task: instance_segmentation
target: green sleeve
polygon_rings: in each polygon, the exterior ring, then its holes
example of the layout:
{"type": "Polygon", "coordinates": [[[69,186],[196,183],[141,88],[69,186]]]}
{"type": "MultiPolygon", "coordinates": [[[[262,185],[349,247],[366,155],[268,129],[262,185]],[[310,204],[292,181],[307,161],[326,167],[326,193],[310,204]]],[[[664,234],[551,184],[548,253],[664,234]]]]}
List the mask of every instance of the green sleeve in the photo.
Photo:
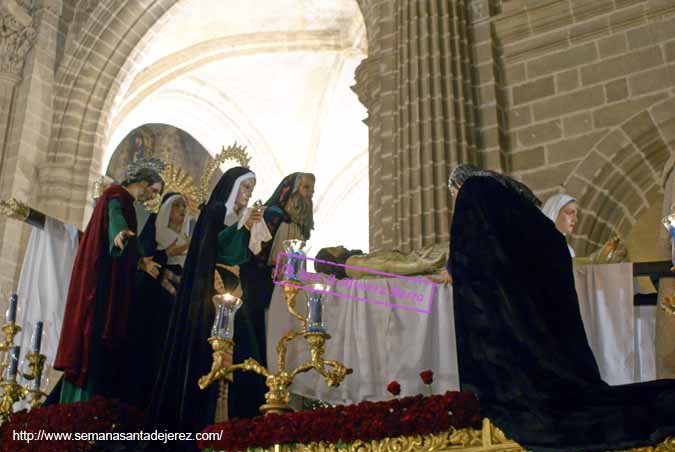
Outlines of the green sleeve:
{"type": "MultiPolygon", "coordinates": [[[[110,256],[117,257],[123,253],[124,249],[117,248],[114,244],[114,240],[118,233],[123,230],[128,230],[129,228],[124,218],[120,204],[117,199],[111,199],[108,204],[108,232],[110,256]]],[[[124,246],[126,247],[126,242],[124,246]]]]}
{"type": "Polygon", "coordinates": [[[240,265],[248,261],[250,257],[248,246],[250,238],[250,232],[244,227],[238,229],[236,223],[222,230],[218,236],[218,240],[217,261],[229,265],[240,265]]]}

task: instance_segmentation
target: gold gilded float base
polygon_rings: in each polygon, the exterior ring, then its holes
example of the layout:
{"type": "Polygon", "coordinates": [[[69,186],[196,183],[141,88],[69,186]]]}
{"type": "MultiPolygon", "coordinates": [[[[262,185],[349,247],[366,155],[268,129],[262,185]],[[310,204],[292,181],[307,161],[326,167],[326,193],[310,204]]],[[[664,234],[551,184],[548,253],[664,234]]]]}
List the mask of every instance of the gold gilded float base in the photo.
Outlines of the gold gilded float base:
{"type": "MultiPolygon", "coordinates": [[[[459,430],[452,428],[449,431],[437,434],[408,436],[363,442],[358,440],[348,445],[322,442],[306,444],[276,445],[267,449],[249,449],[249,451],[264,452],[494,452],[527,452],[520,445],[506,437],[503,432],[493,425],[488,419],[484,419],[482,429],[463,429],[459,430]]],[[[632,449],[619,452],[675,452],[675,438],[669,438],[657,446],[632,449]]]]}
{"type": "Polygon", "coordinates": [[[291,412],[295,411],[288,404],[278,403],[269,403],[263,405],[259,408],[262,413],[267,414],[282,414],[291,412]]]}

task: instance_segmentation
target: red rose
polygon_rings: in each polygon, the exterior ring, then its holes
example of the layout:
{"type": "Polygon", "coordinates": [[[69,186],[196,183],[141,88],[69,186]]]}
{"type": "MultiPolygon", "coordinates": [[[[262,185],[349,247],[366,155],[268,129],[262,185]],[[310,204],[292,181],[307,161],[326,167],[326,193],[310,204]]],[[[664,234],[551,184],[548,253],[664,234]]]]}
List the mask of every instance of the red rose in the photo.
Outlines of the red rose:
{"type": "Polygon", "coordinates": [[[396,381],[391,381],[387,386],[387,390],[392,394],[395,396],[399,395],[401,391],[401,387],[399,383],[396,381]]]}
{"type": "Polygon", "coordinates": [[[433,371],[429,370],[426,370],[422,372],[421,371],[420,376],[423,382],[428,385],[432,383],[433,381],[433,371]]]}

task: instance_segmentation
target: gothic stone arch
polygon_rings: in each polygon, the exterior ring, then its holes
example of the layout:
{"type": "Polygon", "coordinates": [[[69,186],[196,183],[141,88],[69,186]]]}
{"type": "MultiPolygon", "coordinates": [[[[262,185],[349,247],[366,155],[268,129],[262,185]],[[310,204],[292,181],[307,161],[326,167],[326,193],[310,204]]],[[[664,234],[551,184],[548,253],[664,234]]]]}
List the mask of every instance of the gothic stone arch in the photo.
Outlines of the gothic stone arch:
{"type": "Polygon", "coordinates": [[[588,255],[614,235],[625,237],[642,213],[663,195],[662,185],[668,164],[672,164],[672,157],[675,152],[675,100],[672,96],[641,111],[608,132],[580,163],[564,183],[566,191],[577,198],[580,208],[580,221],[573,239],[574,246],[580,255],[588,255]]]}
{"type": "Polygon", "coordinates": [[[142,55],[143,44],[149,41],[148,32],[178,0],[144,0],[136,2],[115,0],[107,2],[96,2],[81,30],[70,30],[79,35],[72,43],[57,74],[54,95],[54,109],[51,141],[46,164],[40,169],[40,186],[45,188],[40,192],[39,201],[42,207],[51,214],[74,224],[82,223],[88,193],[98,169],[102,152],[103,142],[111,108],[124,80],[142,55]]]}
{"type": "Polygon", "coordinates": [[[78,38],[71,41],[57,75],[55,90],[52,133],[47,161],[40,169],[40,187],[47,187],[39,193],[39,202],[42,208],[50,214],[74,224],[82,223],[88,194],[98,173],[104,151],[103,147],[110,124],[112,112],[131,75],[136,72],[152,35],[152,28],[159,23],[170,19],[173,14],[180,14],[180,8],[173,8],[179,0],[141,0],[134,2],[113,0],[105,2],[89,2],[87,8],[90,12],[81,30],[75,30],[78,38]]]}

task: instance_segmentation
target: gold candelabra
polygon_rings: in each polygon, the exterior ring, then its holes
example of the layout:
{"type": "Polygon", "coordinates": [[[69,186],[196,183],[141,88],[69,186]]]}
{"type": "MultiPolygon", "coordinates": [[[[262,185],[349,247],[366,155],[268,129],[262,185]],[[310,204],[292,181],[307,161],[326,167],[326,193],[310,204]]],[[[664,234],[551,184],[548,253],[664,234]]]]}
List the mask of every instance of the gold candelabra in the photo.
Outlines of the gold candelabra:
{"type": "Polygon", "coordinates": [[[5,355],[0,365],[0,387],[3,391],[0,395],[0,423],[6,422],[12,414],[14,404],[19,401],[30,397],[30,405],[31,409],[41,406],[42,400],[46,395],[40,388],[41,379],[44,367],[46,356],[39,353],[39,347],[41,336],[41,325],[38,335],[40,336],[33,345],[33,351],[29,352],[26,357],[30,371],[26,373],[18,369],[19,347],[14,345],[14,337],[23,329],[10,319],[2,328],[4,339],[0,344],[0,351],[5,355]],[[17,375],[21,375],[26,380],[33,383],[22,385],[16,381],[17,375]],[[16,349],[16,356],[12,355],[16,349]]]}
{"type": "Polygon", "coordinates": [[[263,414],[289,412],[294,410],[290,407],[290,393],[289,388],[297,375],[314,369],[321,375],[329,386],[336,387],[344,380],[345,376],[352,373],[352,369],[346,367],[338,361],[324,359],[326,341],[330,339],[330,335],[324,332],[307,331],[307,320],[299,314],[295,308],[297,294],[301,289],[297,282],[293,282],[294,285],[284,285],[284,293],[288,311],[292,317],[296,318],[300,324],[300,330],[289,330],[280,340],[277,346],[278,369],[276,373],[272,373],[252,357],[239,364],[232,364],[232,349],[234,345],[232,340],[213,337],[209,339],[213,349],[213,365],[210,373],[199,379],[199,388],[204,389],[214,382],[220,380],[232,381],[232,374],[236,371],[244,371],[253,372],[265,377],[268,390],[265,396],[266,403],[259,408],[263,414]],[[287,348],[290,341],[302,336],[308,343],[310,355],[309,359],[296,368],[290,371],[286,369],[287,348]]]}
{"type": "Polygon", "coordinates": [[[6,369],[9,367],[10,359],[10,350],[14,343],[14,339],[17,334],[23,329],[12,321],[11,321],[3,325],[2,329],[1,329],[4,335],[4,341],[0,345],[0,352],[3,352],[3,359],[0,365],[0,379],[3,379],[5,374],[6,369]]]}

